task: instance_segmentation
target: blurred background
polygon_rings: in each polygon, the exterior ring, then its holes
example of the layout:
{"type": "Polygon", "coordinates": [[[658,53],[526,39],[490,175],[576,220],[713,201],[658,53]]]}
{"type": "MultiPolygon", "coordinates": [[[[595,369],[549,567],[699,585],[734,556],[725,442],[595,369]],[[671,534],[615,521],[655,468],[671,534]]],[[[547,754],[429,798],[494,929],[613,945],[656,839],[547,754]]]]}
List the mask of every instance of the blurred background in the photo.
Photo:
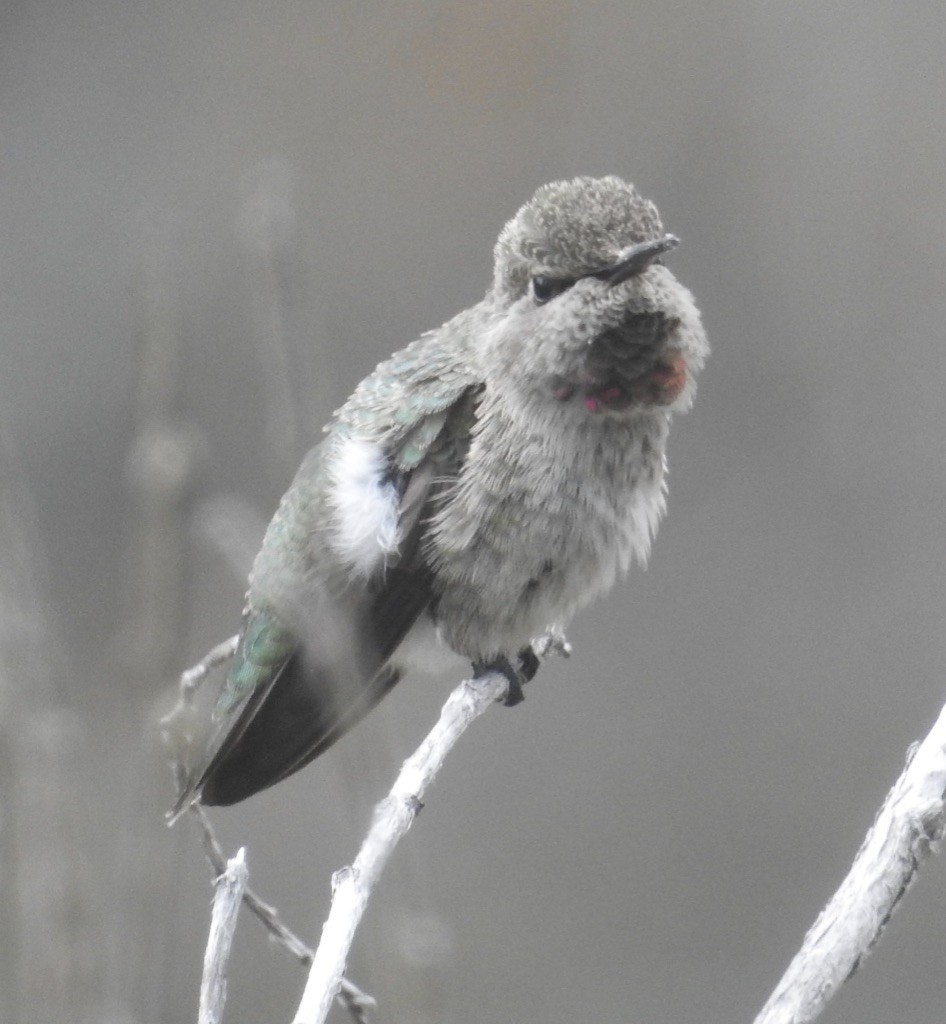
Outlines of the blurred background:
{"type": "MultiPolygon", "coordinates": [[[[825,3],[426,2],[270,4],[254,0],[6,0],[0,25],[0,1020],[132,1024],[194,1020],[212,887],[193,824],[163,825],[174,787],[156,735],[181,670],[238,627],[246,571],[265,523],[320,426],[378,360],[483,296],[497,231],[541,182],[582,173],[624,175],[659,204],[667,228],[683,238],[672,268],[697,296],[714,349],[692,415],[677,422],[671,441],[671,506],[650,565],[572,625],[573,659],[544,667],[520,709],[491,711],[459,745],[385,876],[355,945],[350,974],[380,1000],[375,1020],[385,1022],[751,1021],[849,864],[912,741],[926,733],[945,697],[944,590],[946,231],[946,22],[941,1],[825,3]]],[[[245,843],[252,885],[313,942],[328,908],[330,873],[352,859],[375,803],[430,725],[454,680],[401,686],[366,722],[306,772],[214,819],[228,855],[245,843]]],[[[946,992],[946,867],[930,863],[872,955],[823,1019],[863,1024],[939,1017],[946,992]]],[[[304,974],[244,913],[232,962],[227,1023],[291,1020],[304,974]]]]}

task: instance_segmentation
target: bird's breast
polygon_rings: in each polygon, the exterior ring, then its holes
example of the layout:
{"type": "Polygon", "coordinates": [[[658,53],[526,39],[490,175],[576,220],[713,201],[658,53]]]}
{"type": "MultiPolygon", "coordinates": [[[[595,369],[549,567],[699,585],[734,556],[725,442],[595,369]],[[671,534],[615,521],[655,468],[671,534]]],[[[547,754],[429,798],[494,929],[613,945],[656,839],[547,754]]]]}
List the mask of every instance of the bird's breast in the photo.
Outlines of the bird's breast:
{"type": "Polygon", "coordinates": [[[434,612],[444,639],[455,650],[473,659],[516,651],[552,624],[563,624],[582,606],[612,585],[634,560],[645,561],[664,506],[664,465],[665,417],[640,417],[634,421],[594,418],[581,425],[538,408],[529,416],[509,417],[486,410],[461,476],[429,526],[428,558],[434,569],[436,597],[434,612]]]}

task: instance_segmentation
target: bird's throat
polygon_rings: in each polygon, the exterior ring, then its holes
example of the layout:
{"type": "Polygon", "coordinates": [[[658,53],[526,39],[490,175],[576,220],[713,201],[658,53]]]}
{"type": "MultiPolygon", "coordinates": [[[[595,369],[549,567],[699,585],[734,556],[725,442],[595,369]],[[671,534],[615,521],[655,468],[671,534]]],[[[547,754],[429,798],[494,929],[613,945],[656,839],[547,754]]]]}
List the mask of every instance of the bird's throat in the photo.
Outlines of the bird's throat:
{"type": "Polygon", "coordinates": [[[687,382],[687,370],[685,358],[678,349],[667,349],[645,369],[631,376],[614,367],[592,372],[588,367],[570,379],[555,377],[552,382],[552,396],[559,402],[580,401],[588,413],[623,412],[633,407],[670,405],[682,394],[687,382]]]}

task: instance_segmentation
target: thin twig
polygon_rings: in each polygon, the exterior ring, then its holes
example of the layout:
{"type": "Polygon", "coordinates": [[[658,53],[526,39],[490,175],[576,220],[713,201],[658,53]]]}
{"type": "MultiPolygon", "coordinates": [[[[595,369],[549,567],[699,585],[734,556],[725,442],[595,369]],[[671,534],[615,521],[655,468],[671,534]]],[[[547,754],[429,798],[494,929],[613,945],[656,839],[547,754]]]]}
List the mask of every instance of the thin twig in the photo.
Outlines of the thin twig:
{"type": "Polygon", "coordinates": [[[928,735],[911,753],[905,769],[887,797],[863,843],[845,880],[808,932],[799,951],[773,993],[757,1017],[754,1024],[807,1024],[818,1017],[832,996],[857,969],[863,958],[873,948],[887,922],[946,828],[946,706],[928,735]]]}
{"type": "Polygon", "coordinates": [[[292,469],[299,454],[299,402],[295,400],[294,387],[297,377],[293,363],[287,319],[291,319],[291,290],[288,286],[296,266],[294,238],[296,217],[292,167],[287,161],[269,159],[252,168],[243,181],[244,199],[241,210],[239,235],[250,261],[249,294],[254,307],[262,393],[262,406],[266,414],[265,433],[269,449],[269,460],[281,477],[292,469]]]}
{"type": "MultiPolygon", "coordinates": [[[[312,949],[280,920],[276,909],[262,901],[251,888],[247,887],[242,897],[248,908],[264,925],[274,938],[282,945],[305,967],[311,963],[314,954],[312,949]]],[[[225,867],[225,860],[221,848],[204,809],[198,804],[192,804],[189,809],[200,827],[202,844],[205,854],[215,873],[219,874],[225,867]]]]}
{"type": "Polygon", "coordinates": [[[215,646],[197,663],[182,673],[180,683],[180,698],[183,703],[190,703],[197,691],[211,671],[215,668],[231,660],[236,650],[239,640],[239,635],[235,634],[215,646]]]}
{"type": "Polygon", "coordinates": [[[227,987],[227,969],[239,909],[247,883],[248,872],[245,860],[245,848],[240,848],[236,855],[228,862],[216,882],[211,923],[205,955],[200,995],[198,1024],[221,1024],[226,999],[227,987]]]}
{"type": "MultiPolygon", "coordinates": [[[[212,670],[232,659],[238,646],[239,635],[234,635],[214,647],[194,665],[181,673],[177,701],[171,711],[160,720],[159,724],[162,743],[170,761],[178,792],[183,793],[187,787],[189,767],[193,762],[195,746],[203,735],[194,703],[198,691],[212,670]]],[[[185,808],[180,808],[167,815],[169,825],[176,821],[185,808]]]]}
{"type": "MultiPolygon", "coordinates": [[[[244,890],[242,898],[248,909],[260,920],[271,936],[304,966],[310,966],[314,957],[314,950],[282,922],[277,909],[262,900],[248,885],[244,890]]],[[[357,1024],[368,1024],[368,1013],[377,1007],[376,1000],[347,978],[343,978],[338,995],[339,1001],[354,1019],[357,1024]]],[[[195,803],[189,808],[201,831],[201,841],[206,856],[215,874],[220,875],[226,868],[224,856],[210,821],[203,808],[195,803]]]]}

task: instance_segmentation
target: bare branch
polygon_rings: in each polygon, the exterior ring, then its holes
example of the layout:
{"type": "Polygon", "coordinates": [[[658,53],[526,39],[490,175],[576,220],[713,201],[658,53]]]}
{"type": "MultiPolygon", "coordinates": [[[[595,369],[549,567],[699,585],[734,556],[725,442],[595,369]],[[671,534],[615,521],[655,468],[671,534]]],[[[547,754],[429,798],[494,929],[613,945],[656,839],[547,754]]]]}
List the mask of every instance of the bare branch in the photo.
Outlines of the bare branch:
{"type": "MultiPolygon", "coordinates": [[[[304,966],[310,966],[315,955],[313,949],[282,922],[277,909],[263,901],[250,887],[246,885],[242,898],[248,909],[260,920],[271,936],[304,966]]],[[[338,996],[339,1001],[354,1019],[357,1024],[367,1024],[369,1011],[377,1007],[376,1000],[347,978],[343,978],[338,996]]],[[[201,831],[202,844],[207,858],[216,875],[222,874],[227,867],[224,856],[209,819],[202,807],[195,803],[189,808],[201,831]]]]}
{"type": "MultiPolygon", "coordinates": [[[[280,920],[277,910],[260,899],[253,890],[248,887],[244,890],[243,899],[249,909],[264,925],[273,937],[277,941],[305,967],[311,963],[314,954],[312,949],[280,920]]],[[[222,851],[207,815],[202,807],[195,803],[189,807],[201,830],[201,839],[205,854],[215,872],[219,874],[226,868],[222,851]]]]}
{"type": "Polygon", "coordinates": [[[873,948],[888,920],[946,827],[946,707],[928,735],[912,752],[904,771],[888,795],[845,880],[807,934],[801,948],[754,1024],[806,1024],[818,1017],[836,991],[856,971],[863,958],[873,948]]]}
{"type": "Polygon", "coordinates": [[[341,983],[354,935],[375,885],[398,841],[408,831],[421,807],[424,793],[437,774],[447,755],[472,722],[506,694],[509,682],[499,672],[488,672],[474,679],[462,682],[449,697],[437,723],[416,752],[404,764],[389,794],[376,808],[372,825],[353,864],[334,874],[332,904],[295,1019],[295,1024],[323,1024],[341,983]]]}
{"type": "MultiPolygon", "coordinates": [[[[388,796],[377,805],[371,827],[353,864],[336,872],[332,880],[333,900],[293,1024],[323,1024],[342,981],[349,951],[371,894],[393,850],[412,825],[421,807],[424,794],[437,775],[446,757],[469,726],[494,703],[505,698],[509,689],[509,680],[498,671],[487,671],[473,679],[461,682],[450,695],[437,722],[415,753],[405,762],[388,796]]],[[[533,653],[541,660],[551,656],[569,657],[572,649],[561,629],[554,626],[547,634],[532,641],[533,653]]]]}
{"type": "Polygon", "coordinates": [[[211,923],[205,955],[200,996],[198,1024],[220,1024],[226,999],[227,981],[227,968],[239,909],[247,883],[248,873],[245,861],[245,849],[241,848],[227,864],[224,871],[216,881],[211,923]]]}

